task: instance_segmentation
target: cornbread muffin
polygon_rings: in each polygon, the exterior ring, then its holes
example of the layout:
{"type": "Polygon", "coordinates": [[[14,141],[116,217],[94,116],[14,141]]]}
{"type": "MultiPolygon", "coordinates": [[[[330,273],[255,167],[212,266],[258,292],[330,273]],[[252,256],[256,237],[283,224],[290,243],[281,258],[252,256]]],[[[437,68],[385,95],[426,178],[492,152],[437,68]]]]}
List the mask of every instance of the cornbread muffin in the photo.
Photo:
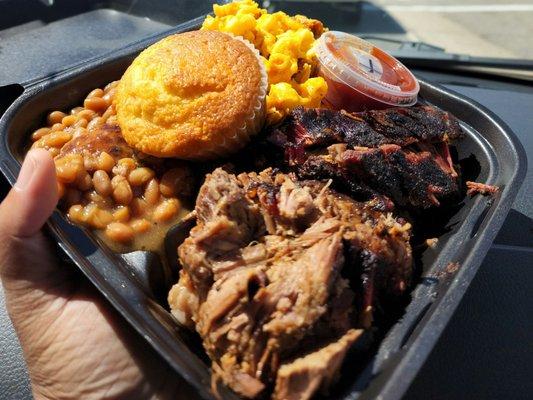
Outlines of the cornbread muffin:
{"type": "Polygon", "coordinates": [[[191,160],[206,160],[228,155],[244,146],[252,135],[260,131],[265,119],[265,102],[268,83],[265,68],[257,51],[244,39],[216,31],[193,31],[167,37],[146,49],[135,59],[123,76],[118,86],[115,101],[118,122],[125,140],[131,146],[142,152],[159,157],[173,157],[191,160]]]}

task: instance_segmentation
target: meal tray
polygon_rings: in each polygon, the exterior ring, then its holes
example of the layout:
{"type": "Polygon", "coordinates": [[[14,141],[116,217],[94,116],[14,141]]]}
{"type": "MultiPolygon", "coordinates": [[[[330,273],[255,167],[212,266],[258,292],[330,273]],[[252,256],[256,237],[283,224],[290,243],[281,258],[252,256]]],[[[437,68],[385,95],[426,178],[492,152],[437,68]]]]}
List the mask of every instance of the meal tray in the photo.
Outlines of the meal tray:
{"type": "MultiPolygon", "coordinates": [[[[421,97],[426,101],[452,113],[459,119],[467,137],[456,147],[459,159],[475,158],[475,163],[464,172],[469,179],[501,187],[494,197],[477,196],[465,199],[447,222],[448,231],[440,236],[437,248],[424,251],[421,256],[422,274],[401,319],[393,325],[362,372],[350,376],[350,367],[343,373],[341,389],[333,391],[335,398],[350,399],[398,399],[403,395],[427,357],[460,301],[492,243],[508,212],[526,173],[526,157],[522,147],[511,130],[496,116],[478,104],[451,91],[421,80],[421,97]]],[[[168,311],[165,302],[157,293],[159,263],[152,261],[158,259],[145,252],[135,252],[123,255],[113,253],[87,230],[71,224],[59,211],[55,211],[47,224],[60,247],[117,310],[182,377],[197,389],[198,395],[205,399],[212,399],[209,364],[196,335],[179,325],[168,311]]],[[[12,186],[15,182],[29,134],[41,124],[47,112],[59,109],[67,109],[78,105],[89,91],[119,78],[136,55],[143,49],[163,36],[158,35],[124,48],[117,52],[28,87],[0,119],[0,169],[12,186]]],[[[199,19],[176,27],[175,33],[197,28],[199,19]]],[[[218,392],[225,399],[237,399],[236,395],[224,386],[218,392]]]]}

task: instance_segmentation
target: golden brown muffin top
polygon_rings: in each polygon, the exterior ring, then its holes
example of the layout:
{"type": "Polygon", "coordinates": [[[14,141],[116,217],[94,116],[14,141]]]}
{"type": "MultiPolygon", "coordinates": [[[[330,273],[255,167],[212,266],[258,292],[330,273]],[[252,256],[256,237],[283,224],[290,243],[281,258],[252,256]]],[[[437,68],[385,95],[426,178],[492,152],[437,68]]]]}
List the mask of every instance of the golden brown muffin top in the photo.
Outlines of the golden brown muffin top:
{"type": "Polygon", "coordinates": [[[262,82],[263,67],[257,54],[242,41],[227,34],[213,31],[193,31],[167,37],[146,49],[135,59],[122,78],[117,88],[115,103],[118,121],[125,139],[130,145],[145,153],[161,157],[175,157],[187,159],[203,159],[225,154],[233,150],[236,132],[245,125],[263,99],[258,98],[262,82]]]}

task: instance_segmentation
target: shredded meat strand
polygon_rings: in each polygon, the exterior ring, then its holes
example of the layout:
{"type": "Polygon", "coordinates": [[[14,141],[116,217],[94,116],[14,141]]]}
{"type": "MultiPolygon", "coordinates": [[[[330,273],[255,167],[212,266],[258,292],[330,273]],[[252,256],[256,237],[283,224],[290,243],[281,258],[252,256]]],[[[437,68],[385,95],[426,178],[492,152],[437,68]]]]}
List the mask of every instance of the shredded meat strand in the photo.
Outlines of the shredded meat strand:
{"type": "Polygon", "coordinates": [[[499,188],[500,187],[471,181],[467,181],[466,183],[467,189],[467,195],[472,196],[477,195],[475,194],[488,195],[493,195],[498,192],[499,192],[499,188]]]}

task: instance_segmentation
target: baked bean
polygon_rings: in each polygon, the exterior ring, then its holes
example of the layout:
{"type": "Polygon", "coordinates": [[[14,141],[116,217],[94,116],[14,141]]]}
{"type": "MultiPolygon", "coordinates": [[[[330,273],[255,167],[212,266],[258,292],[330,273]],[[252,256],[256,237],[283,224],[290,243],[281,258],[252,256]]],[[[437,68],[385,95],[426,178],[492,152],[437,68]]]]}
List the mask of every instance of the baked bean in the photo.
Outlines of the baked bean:
{"type": "Polygon", "coordinates": [[[138,216],[143,216],[147,213],[149,206],[147,202],[143,199],[139,198],[134,198],[131,203],[130,206],[133,215],[138,216]]]}
{"type": "Polygon", "coordinates": [[[95,115],[96,115],[94,111],[92,110],[83,109],[83,110],[78,113],[77,115],[79,119],[84,119],[88,121],[92,120],[95,115]]]}
{"type": "Polygon", "coordinates": [[[73,125],[77,122],[78,118],[77,116],[73,115],[68,115],[64,117],[61,122],[65,127],[68,127],[73,125]]]}
{"type": "Polygon", "coordinates": [[[83,128],[87,127],[88,123],[88,121],[87,120],[83,118],[79,118],[74,124],[73,126],[77,128],[81,127],[83,128]]]}
{"type": "Polygon", "coordinates": [[[47,136],[46,136],[35,142],[32,146],[32,148],[43,148],[47,150],[49,150],[49,146],[47,146],[45,141],[47,136]]]}
{"type": "Polygon", "coordinates": [[[93,175],[93,184],[95,189],[97,193],[103,196],[109,196],[112,192],[111,181],[106,171],[102,170],[96,170],[93,175]]]}
{"type": "Polygon", "coordinates": [[[93,185],[91,176],[84,170],[81,170],[78,174],[75,184],[76,183],[77,188],[83,191],[86,191],[91,189],[93,185]]]}
{"type": "Polygon", "coordinates": [[[44,144],[43,143],[43,139],[41,139],[37,141],[32,144],[31,147],[32,149],[39,148],[45,148],[44,144]]]}
{"type": "Polygon", "coordinates": [[[86,97],[87,99],[97,97],[102,97],[104,94],[104,90],[103,90],[99,88],[92,90],[86,97]]]}
{"type": "Polygon", "coordinates": [[[52,125],[51,130],[54,131],[61,131],[65,129],[65,126],[60,122],[52,125]]]}
{"type": "Polygon", "coordinates": [[[110,91],[110,90],[114,88],[118,85],[119,81],[118,80],[116,81],[111,82],[104,87],[104,92],[106,93],[110,91]]]}
{"type": "Polygon", "coordinates": [[[47,135],[41,139],[46,147],[60,147],[72,139],[72,135],[70,133],[62,131],[57,131],[51,133],[47,135]]]}
{"type": "Polygon", "coordinates": [[[84,207],[84,222],[98,229],[103,229],[114,220],[111,213],[105,210],[101,209],[98,205],[93,203],[88,205],[84,207]]]}
{"type": "Polygon", "coordinates": [[[40,128],[33,132],[32,137],[32,141],[36,141],[40,139],[51,132],[51,129],[47,127],[42,127],[44,128],[40,128]]]}
{"type": "Polygon", "coordinates": [[[128,176],[128,180],[132,186],[140,186],[146,184],[149,180],[153,178],[155,174],[150,168],[143,167],[139,167],[131,171],[128,176]]]}
{"type": "Polygon", "coordinates": [[[67,162],[66,162],[64,158],[60,158],[59,160],[56,160],[56,169],[57,179],[64,183],[71,183],[75,181],[78,174],[78,169],[73,165],[67,162]]]}
{"type": "Polygon", "coordinates": [[[115,161],[113,157],[111,156],[106,152],[101,152],[98,157],[98,168],[104,171],[108,172],[112,171],[112,170],[115,165],[115,161]]]}
{"type": "Polygon", "coordinates": [[[54,111],[50,113],[47,118],[47,122],[49,126],[52,126],[57,123],[60,123],[62,119],[66,116],[66,114],[60,111],[54,111]]]}
{"type": "Polygon", "coordinates": [[[180,205],[178,199],[167,199],[160,204],[156,207],[153,213],[153,219],[158,222],[162,222],[167,221],[173,217],[179,210],[180,205]]]}
{"type": "Polygon", "coordinates": [[[131,241],[134,236],[134,230],[129,226],[123,223],[117,222],[111,222],[107,227],[105,233],[108,238],[114,241],[123,243],[127,243],[131,241]]]}
{"type": "Polygon", "coordinates": [[[121,222],[127,222],[130,218],[130,211],[128,206],[122,206],[124,207],[120,207],[113,213],[113,217],[114,221],[121,222]]]}
{"type": "Polygon", "coordinates": [[[130,225],[135,232],[139,233],[143,233],[148,231],[151,227],[151,223],[147,220],[143,218],[142,219],[138,219],[131,221],[130,225]]]}
{"type": "Polygon", "coordinates": [[[137,163],[131,158],[123,158],[119,160],[118,160],[117,164],[112,170],[113,174],[118,175],[120,175],[124,177],[128,176],[130,172],[131,171],[137,167],[137,163]]]}
{"type": "Polygon", "coordinates": [[[114,105],[110,105],[102,115],[102,119],[107,122],[108,118],[115,114],[115,110],[113,106],[114,105]]]}
{"type": "Polygon", "coordinates": [[[84,110],[84,108],[82,107],[76,107],[72,109],[71,110],[71,115],[76,115],[80,112],[84,110]]]}
{"type": "Polygon", "coordinates": [[[108,211],[98,208],[91,216],[91,217],[88,221],[90,224],[99,229],[102,229],[108,226],[113,220],[113,218],[112,214],[108,211]]]}
{"type": "Polygon", "coordinates": [[[57,177],[61,182],[66,183],[71,183],[75,181],[77,177],[79,172],[83,167],[83,157],[78,154],[71,154],[64,157],[55,160],[55,164],[57,177]]]}
{"type": "Polygon", "coordinates": [[[60,151],[60,149],[58,148],[52,147],[54,148],[51,148],[47,149],[47,150],[53,158],[59,155],[60,151]]]}
{"type": "Polygon", "coordinates": [[[112,194],[115,201],[119,204],[124,205],[128,205],[132,201],[133,195],[131,188],[128,182],[124,177],[120,175],[115,175],[111,181],[112,187],[113,189],[112,194]]]}
{"type": "Polygon", "coordinates": [[[100,117],[96,117],[89,121],[89,122],[86,129],[91,130],[95,129],[104,124],[105,121],[100,117]]]}
{"type": "Polygon", "coordinates": [[[100,207],[104,209],[112,208],[114,206],[114,202],[111,198],[106,196],[102,196],[95,191],[88,191],[84,193],[84,198],[88,200],[88,201],[96,204],[100,207]]]}
{"type": "Polygon", "coordinates": [[[104,99],[110,103],[111,103],[115,96],[116,90],[116,88],[111,88],[111,89],[107,91],[103,97],[104,99]]]}
{"type": "Polygon", "coordinates": [[[84,215],[83,210],[84,212],[84,207],[79,204],[75,204],[77,205],[72,205],[69,209],[67,214],[70,220],[80,223],[84,221],[84,215]]]}
{"type": "Polygon", "coordinates": [[[84,103],[84,107],[90,110],[92,110],[98,113],[102,113],[103,112],[108,108],[109,104],[107,101],[100,97],[93,97],[89,98],[89,97],[85,99],[84,103]]]}
{"type": "Polygon", "coordinates": [[[94,171],[98,169],[98,161],[94,156],[90,154],[86,154],[84,157],[84,168],[88,171],[94,171]]]}
{"type": "Polygon", "coordinates": [[[83,209],[83,215],[84,221],[88,221],[93,213],[98,209],[98,205],[94,203],[90,203],[86,205],[85,205],[83,209]]]}
{"type": "Polygon", "coordinates": [[[144,197],[146,201],[150,204],[154,205],[159,201],[160,195],[159,189],[159,185],[156,179],[152,178],[147,185],[145,189],[144,197]]]}
{"type": "Polygon", "coordinates": [[[160,185],[160,190],[163,195],[167,197],[171,197],[179,195],[189,195],[192,190],[191,178],[192,178],[188,168],[184,167],[185,168],[175,168],[171,169],[163,174],[160,185]]]}
{"type": "Polygon", "coordinates": [[[128,157],[124,157],[126,158],[119,159],[117,163],[119,165],[123,165],[127,167],[129,171],[130,171],[136,167],[137,165],[134,159],[128,157]]]}

